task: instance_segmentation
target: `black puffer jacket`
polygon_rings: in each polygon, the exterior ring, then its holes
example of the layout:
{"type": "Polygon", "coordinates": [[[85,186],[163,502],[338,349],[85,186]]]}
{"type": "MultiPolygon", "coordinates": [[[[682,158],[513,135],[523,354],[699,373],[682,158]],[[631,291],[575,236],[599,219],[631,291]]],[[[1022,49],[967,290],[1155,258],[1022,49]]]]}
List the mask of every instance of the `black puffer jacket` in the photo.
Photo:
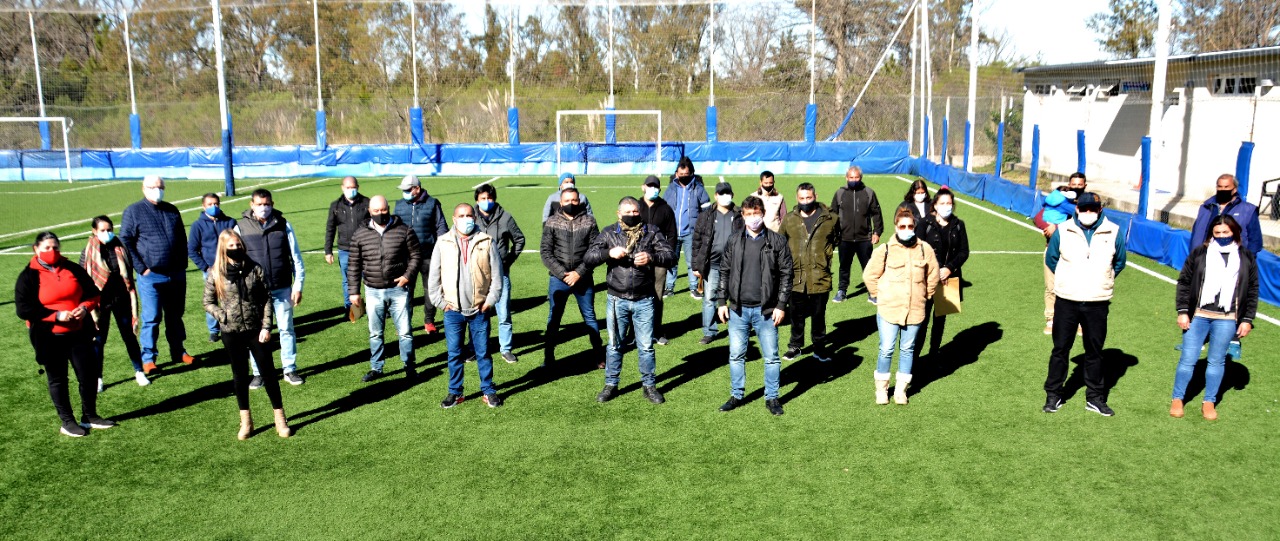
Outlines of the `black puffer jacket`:
{"type": "Polygon", "coordinates": [[[718,306],[728,306],[736,312],[743,287],[761,287],[762,315],[771,318],[774,307],[787,307],[793,284],[794,263],[786,238],[766,228],[762,228],[762,234],[765,238],[761,253],[761,275],[764,279],[761,284],[743,284],[742,276],[744,267],[745,233],[737,233],[729,240],[722,263],[719,267],[720,279],[715,299],[718,306]]]}
{"type": "Polygon", "coordinates": [[[936,215],[930,214],[922,220],[917,222],[916,233],[918,238],[928,243],[935,251],[940,269],[945,268],[949,269],[951,277],[962,277],[961,269],[969,256],[969,248],[966,229],[963,221],[953,215],[948,221],[947,225],[943,226],[937,222],[936,215]]]}
{"type": "MultiPolygon", "coordinates": [[[[1222,257],[1216,253],[1210,254],[1206,246],[1200,245],[1193,249],[1184,263],[1177,283],[1175,300],[1177,312],[1194,316],[1199,300],[1205,277],[1206,257],[1222,257]]],[[[1239,277],[1237,282],[1235,296],[1235,305],[1238,323],[1251,323],[1255,317],[1259,296],[1259,280],[1255,256],[1252,251],[1241,247],[1239,251],[1240,260],[1239,277]]]]}
{"type": "Polygon", "coordinates": [[[616,223],[607,227],[597,235],[585,255],[586,264],[591,268],[603,264],[607,265],[606,282],[611,295],[625,299],[634,300],[652,297],[656,294],[655,285],[655,267],[671,268],[676,263],[674,254],[666,238],[651,225],[643,224],[641,238],[629,254],[620,259],[615,259],[609,256],[609,251],[615,247],[626,247],[628,240],[620,225],[616,223]],[[650,263],[638,267],[633,263],[634,255],[643,252],[650,255],[650,263]]]}
{"type": "MultiPolygon", "coordinates": [[[[715,222],[720,213],[718,208],[713,207],[699,214],[695,225],[692,242],[692,260],[690,264],[692,269],[698,272],[704,277],[710,272],[715,231],[715,222]]],[[[740,214],[739,209],[735,206],[729,206],[729,212],[732,216],[732,229],[735,234],[741,234],[745,228],[744,221],[740,214]]]]}
{"type": "Polygon", "coordinates": [[[568,272],[575,272],[584,277],[590,273],[591,267],[585,263],[584,255],[600,231],[593,216],[584,212],[579,214],[572,219],[567,218],[562,212],[558,212],[544,222],[540,247],[542,260],[551,276],[562,280],[568,272]]]}
{"type": "Polygon", "coordinates": [[[348,202],[344,194],[331,203],[327,220],[324,244],[324,253],[332,256],[334,243],[336,236],[338,250],[343,251],[349,250],[350,244],[355,232],[367,225],[370,218],[368,210],[369,199],[362,194],[357,193],[356,198],[348,202]]]}
{"type": "Polygon", "coordinates": [[[417,272],[421,267],[420,245],[415,233],[397,216],[392,216],[382,235],[368,225],[355,232],[350,249],[347,273],[348,287],[347,295],[359,295],[361,279],[369,288],[382,289],[393,288],[395,279],[403,277],[413,284],[417,272]]]}
{"type": "Polygon", "coordinates": [[[248,259],[245,263],[237,265],[229,265],[224,279],[225,298],[218,300],[213,273],[206,276],[203,300],[204,310],[218,321],[222,332],[258,332],[263,329],[270,329],[273,309],[263,269],[248,259]]]}

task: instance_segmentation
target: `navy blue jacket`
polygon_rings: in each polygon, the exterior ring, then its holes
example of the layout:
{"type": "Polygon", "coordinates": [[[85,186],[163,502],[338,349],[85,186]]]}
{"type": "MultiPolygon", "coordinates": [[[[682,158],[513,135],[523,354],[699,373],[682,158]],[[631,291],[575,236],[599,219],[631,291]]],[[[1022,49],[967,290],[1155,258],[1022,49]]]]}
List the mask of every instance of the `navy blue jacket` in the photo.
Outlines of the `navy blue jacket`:
{"type": "Polygon", "coordinates": [[[411,227],[424,250],[428,246],[434,246],[437,237],[445,235],[450,230],[446,222],[439,201],[424,192],[417,200],[401,200],[396,202],[393,214],[411,227]]]}
{"type": "Polygon", "coordinates": [[[700,175],[693,175],[692,179],[687,186],[682,185],[673,177],[663,195],[663,199],[671,206],[676,220],[676,236],[681,237],[693,234],[695,224],[699,213],[711,206],[711,201],[700,175]]]}
{"type": "Polygon", "coordinates": [[[202,273],[207,271],[214,263],[217,251],[218,235],[224,230],[233,228],[237,224],[235,220],[223,214],[219,208],[217,221],[202,212],[193,222],[187,244],[188,257],[202,273]]]}
{"type": "Polygon", "coordinates": [[[178,209],[170,203],[162,201],[154,204],[144,199],[132,204],[124,210],[119,236],[131,258],[136,272],[140,275],[149,270],[163,275],[174,275],[184,273],[187,267],[187,238],[184,224],[178,209]]]}
{"type": "MultiPolygon", "coordinates": [[[[1256,255],[1263,249],[1263,236],[1260,228],[1258,207],[1243,200],[1238,195],[1228,204],[1224,213],[1232,216],[1241,228],[1241,245],[1256,255]]],[[[1190,245],[1192,249],[1204,245],[1209,233],[1208,223],[1220,214],[1219,207],[1215,197],[1210,197],[1200,207],[1192,229],[1190,245]]]]}

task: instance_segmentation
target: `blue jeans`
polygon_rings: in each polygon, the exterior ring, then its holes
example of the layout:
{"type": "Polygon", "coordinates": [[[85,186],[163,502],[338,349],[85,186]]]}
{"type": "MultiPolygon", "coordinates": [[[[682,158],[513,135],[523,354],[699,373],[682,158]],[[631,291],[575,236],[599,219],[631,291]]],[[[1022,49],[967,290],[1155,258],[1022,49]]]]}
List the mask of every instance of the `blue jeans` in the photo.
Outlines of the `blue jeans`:
{"type": "Polygon", "coordinates": [[[591,275],[584,276],[572,287],[559,278],[549,277],[549,309],[546,330],[544,334],[544,363],[550,364],[554,359],[554,348],[559,342],[560,324],[568,297],[571,293],[575,298],[582,317],[589,330],[588,336],[593,349],[601,348],[600,330],[594,309],[594,290],[591,275]]]}
{"type": "Polygon", "coordinates": [[[692,261],[692,233],[686,235],[678,236],[675,243],[674,252],[677,260],[667,275],[666,284],[666,292],[674,291],[676,286],[676,280],[679,269],[679,257],[683,251],[689,290],[691,293],[696,291],[696,287],[697,279],[689,272],[692,261]]]}
{"type": "Polygon", "coordinates": [[[651,296],[633,301],[607,294],[607,325],[609,336],[609,342],[606,354],[605,381],[606,385],[618,385],[622,362],[623,337],[629,336],[633,330],[639,359],[638,366],[643,386],[654,386],[656,382],[655,374],[656,362],[653,340],[654,301],[651,296]]]}
{"type": "Polygon", "coordinates": [[[401,360],[408,366],[414,363],[415,358],[409,310],[410,299],[408,289],[404,287],[394,287],[382,289],[366,287],[365,294],[369,325],[369,338],[371,358],[370,365],[372,371],[382,371],[384,364],[384,333],[386,316],[390,315],[397,334],[401,360]]]}
{"type": "Polygon", "coordinates": [[[745,360],[750,330],[755,329],[764,361],[764,383],[766,400],[777,399],[780,385],[780,372],[781,364],[778,348],[778,333],[771,317],[764,317],[761,307],[741,307],[737,311],[730,309],[728,325],[730,348],[729,364],[731,380],[731,396],[741,399],[745,396],[745,360]]]}
{"type": "Polygon", "coordinates": [[[1187,386],[1193,374],[1195,365],[1199,359],[1200,346],[1204,343],[1207,336],[1209,340],[1208,351],[1208,363],[1205,374],[1204,402],[1216,402],[1224,371],[1226,354],[1231,340],[1235,337],[1238,324],[1233,320],[1211,319],[1197,316],[1192,318],[1189,329],[1184,333],[1180,358],[1175,377],[1172,399],[1184,399],[1187,386]]]}
{"type": "Polygon", "coordinates": [[[347,272],[349,260],[349,251],[343,250],[337,250],[337,257],[341,276],[342,298],[344,307],[349,310],[351,305],[347,292],[348,288],[347,272]]]}
{"type": "Polygon", "coordinates": [[[165,327],[165,333],[171,359],[175,361],[180,361],[185,351],[183,343],[186,337],[185,326],[182,319],[186,303],[186,278],[184,272],[168,276],[152,271],[149,275],[136,275],[136,286],[140,301],[140,322],[139,337],[143,363],[157,363],[157,344],[159,333],[158,325],[163,317],[165,327]]]}
{"type": "Polygon", "coordinates": [[[487,351],[490,326],[488,316],[484,313],[478,312],[470,316],[464,316],[459,311],[449,310],[444,312],[444,323],[447,352],[447,362],[449,374],[448,393],[462,395],[464,379],[464,332],[470,331],[471,344],[474,350],[482,394],[491,394],[495,392],[492,380],[492,360],[487,351]]]}
{"type": "Polygon", "coordinates": [[[511,290],[511,284],[510,277],[505,271],[502,277],[500,296],[495,306],[498,325],[498,340],[500,352],[506,353],[512,351],[513,329],[509,305],[511,290]]]}
{"type": "Polygon", "coordinates": [[[914,355],[915,338],[920,328],[920,324],[912,325],[897,325],[884,320],[878,313],[876,317],[879,337],[879,354],[876,371],[880,373],[888,373],[891,367],[893,352],[895,348],[895,340],[898,344],[899,354],[898,372],[904,374],[911,374],[914,355]]]}
{"type": "MultiPolygon", "coordinates": [[[[218,322],[213,315],[206,312],[205,314],[206,326],[209,334],[220,333],[220,327],[218,322]]],[[[202,276],[207,280],[208,271],[202,272],[202,276]]]]}
{"type": "Polygon", "coordinates": [[[717,305],[713,299],[717,288],[719,284],[720,273],[719,266],[715,265],[710,268],[709,275],[704,277],[704,295],[702,305],[702,321],[704,336],[713,337],[718,334],[718,324],[716,316],[717,305]]]}
{"type": "MultiPolygon", "coordinates": [[[[284,287],[269,292],[274,311],[276,326],[279,333],[282,372],[286,374],[294,372],[296,368],[296,336],[294,332],[293,313],[293,305],[291,299],[292,287],[284,287]]],[[[250,353],[250,362],[254,377],[260,375],[256,360],[250,353]]]]}

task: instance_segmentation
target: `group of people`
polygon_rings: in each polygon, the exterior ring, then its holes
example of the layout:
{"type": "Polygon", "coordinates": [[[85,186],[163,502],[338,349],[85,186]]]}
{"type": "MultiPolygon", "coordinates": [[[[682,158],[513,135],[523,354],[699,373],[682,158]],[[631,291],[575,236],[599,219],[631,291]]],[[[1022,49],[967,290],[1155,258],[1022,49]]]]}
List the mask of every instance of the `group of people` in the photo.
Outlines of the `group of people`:
{"type": "MultiPolygon", "coordinates": [[[[827,302],[843,302],[863,291],[850,291],[853,257],[857,256],[868,301],[875,305],[879,345],[873,379],[876,404],[894,402],[907,405],[914,358],[941,347],[946,315],[934,308],[946,288],[959,295],[962,271],[969,254],[966,224],[954,214],[955,197],[944,185],[931,196],[923,178],[915,180],[892,215],[892,233],[883,244],[884,224],[877,193],[862,182],[862,169],[852,166],[826,206],[813,184],[797,185],[794,206],[788,207],[772,173],[762,172],[758,188],[736,204],[732,185],[717,183],[712,199],[690,160],[683,158],[663,193],[660,178],[646,177],[638,195],[618,201],[616,221],[602,227],[572,174],[565,173],[544,207],[540,254],[549,275],[543,367],[555,366],[565,304],[573,296],[587,328],[591,355],[605,372],[599,403],[617,397],[624,351],[635,347],[644,398],[658,405],[666,400],[656,385],[656,346],[670,341],[663,327],[663,301],[672,295],[683,253],[691,296],[702,301],[702,346],[715,342],[724,323],[729,338],[730,395],[720,411],[737,409],[745,397],[745,359],[750,335],[755,333],[763,359],[765,408],[774,415],[784,414],[778,395],[781,361],[803,356],[806,327],[814,360],[830,362],[835,348],[826,335],[827,302]],[[605,267],[607,344],[602,340],[595,310],[595,267],[605,267]],[[788,320],[794,328],[785,350],[778,344],[778,327],[788,320]],[[838,248],[839,275],[831,266],[838,248]]],[[[116,425],[96,412],[105,344],[113,318],[141,386],[157,375],[159,326],[164,324],[171,362],[191,364],[183,321],[188,259],[204,276],[203,303],[210,342],[220,342],[231,366],[243,440],[254,431],[248,391],[265,387],[280,437],[291,436],[277,380],[301,386],[292,311],[302,300],[305,269],[295,232],[266,189],[255,190],[239,220],[224,215],[217,193],[202,197],[202,211],[187,231],[177,208],[164,200],[164,180],[151,175],[142,182],[143,199],[125,209],[119,237],[107,215],[93,218],[89,240],[77,265],[61,256],[58,236],[47,232],[36,236],[31,262],[18,277],[15,300],[19,317],[27,321],[38,363],[43,364],[63,434],[77,436],[116,425]],[[68,363],[79,381],[83,415],[75,419],[69,400],[68,363]],[[269,347],[272,325],[279,333],[282,378],[278,377],[269,347]]],[[[424,303],[423,332],[436,335],[435,311],[442,311],[449,377],[443,409],[463,403],[465,362],[476,361],[483,403],[492,408],[504,404],[495,387],[489,345],[491,316],[497,315],[499,357],[517,363],[512,343],[510,270],[525,248],[525,236],[490,183],[474,188],[474,202],[455,205],[448,221],[439,202],[411,174],[400,182],[401,199],[393,206],[382,194],[366,198],[354,176],[341,180],[342,193],[329,207],[324,244],[325,263],[340,265],[343,303],[352,322],[368,313],[370,367],[361,380],[368,383],[384,376],[386,319],[392,320],[406,377],[416,377],[411,311],[420,279],[424,303]]],[[[1119,226],[1105,216],[1099,196],[1086,190],[1084,174],[1075,174],[1063,188],[1050,193],[1036,221],[1045,233],[1046,333],[1053,336],[1044,412],[1061,408],[1069,354],[1077,334],[1083,336],[1086,409],[1109,416],[1101,367],[1110,297],[1127,252],[1119,226]]],[[[1177,289],[1178,324],[1185,332],[1170,414],[1182,416],[1184,392],[1206,337],[1209,343],[1209,367],[1203,409],[1210,419],[1228,345],[1249,333],[1258,298],[1257,271],[1252,246],[1262,243],[1255,216],[1234,193],[1234,179],[1224,174],[1215,204],[1207,204],[1177,289]]]]}

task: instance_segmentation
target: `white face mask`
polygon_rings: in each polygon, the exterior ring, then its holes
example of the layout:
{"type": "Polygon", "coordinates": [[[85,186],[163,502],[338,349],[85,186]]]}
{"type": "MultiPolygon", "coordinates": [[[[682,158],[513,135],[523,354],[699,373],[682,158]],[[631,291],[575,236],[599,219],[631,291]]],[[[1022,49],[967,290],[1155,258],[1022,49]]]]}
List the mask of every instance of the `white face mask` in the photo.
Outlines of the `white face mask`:
{"type": "Polygon", "coordinates": [[[469,236],[475,229],[474,219],[470,217],[455,218],[455,226],[459,233],[465,236],[469,236]]]}
{"type": "Polygon", "coordinates": [[[272,205],[261,205],[253,209],[255,217],[260,220],[266,220],[270,216],[273,209],[272,205]]]}
{"type": "Polygon", "coordinates": [[[733,194],[720,194],[716,196],[718,206],[726,208],[732,205],[733,201],[733,194]]]}
{"type": "Polygon", "coordinates": [[[164,192],[163,188],[144,188],[144,197],[153,203],[157,203],[163,201],[164,192]]]}
{"type": "Polygon", "coordinates": [[[112,231],[106,231],[104,232],[97,232],[96,235],[101,244],[105,244],[110,242],[114,239],[115,235],[112,231]]]}
{"type": "Polygon", "coordinates": [[[933,207],[938,215],[939,216],[945,219],[950,217],[952,213],[953,209],[952,205],[941,205],[933,207]]]}
{"type": "Polygon", "coordinates": [[[645,196],[647,200],[653,201],[658,199],[659,194],[659,190],[657,187],[653,187],[645,187],[645,196]]]}
{"type": "Polygon", "coordinates": [[[903,230],[897,230],[897,236],[900,241],[905,242],[910,241],[915,235],[914,230],[910,229],[903,230]]]}
{"type": "Polygon", "coordinates": [[[919,193],[913,195],[915,202],[919,203],[924,202],[927,197],[927,194],[919,193]]]}
{"type": "Polygon", "coordinates": [[[1063,191],[1063,195],[1069,200],[1072,201],[1076,200],[1078,195],[1076,191],[1071,190],[1063,191]]]}
{"type": "Polygon", "coordinates": [[[764,221],[763,216],[753,216],[744,218],[745,226],[747,229],[754,233],[758,233],[762,229],[764,221]]]}
{"type": "Polygon", "coordinates": [[[1078,215],[1078,219],[1081,224],[1087,227],[1092,225],[1097,222],[1099,215],[1095,212],[1080,212],[1078,215]]]}

